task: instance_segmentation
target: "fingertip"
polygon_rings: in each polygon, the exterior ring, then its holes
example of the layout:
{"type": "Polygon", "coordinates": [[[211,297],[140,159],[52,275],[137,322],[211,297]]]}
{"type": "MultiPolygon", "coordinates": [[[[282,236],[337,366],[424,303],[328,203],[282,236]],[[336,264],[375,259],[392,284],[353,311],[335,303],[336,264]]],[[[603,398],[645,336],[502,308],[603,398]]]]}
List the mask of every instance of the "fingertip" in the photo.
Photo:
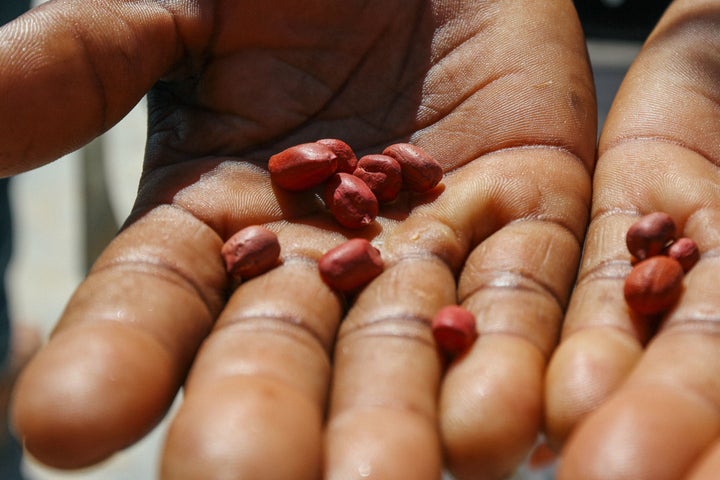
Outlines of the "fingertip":
{"type": "Polygon", "coordinates": [[[481,336],[473,350],[449,370],[443,383],[440,406],[441,430],[445,445],[448,468],[457,479],[502,478],[511,474],[528,454],[535,442],[539,431],[542,414],[542,382],[545,358],[537,348],[515,336],[495,335],[481,336]]]}
{"type": "Polygon", "coordinates": [[[231,377],[188,392],[176,416],[171,423],[162,457],[161,478],[173,480],[219,478],[252,478],[274,480],[313,480],[321,477],[322,449],[322,417],[317,405],[296,390],[271,379],[244,377],[231,377]]]}
{"type": "Polygon", "coordinates": [[[396,408],[368,407],[360,411],[352,409],[334,418],[328,431],[327,440],[326,479],[331,480],[343,480],[353,478],[359,478],[435,480],[441,477],[442,459],[438,442],[436,425],[417,412],[400,410],[396,408]]]}
{"type": "Polygon", "coordinates": [[[76,469],[96,464],[138,440],[159,422],[171,403],[179,383],[169,357],[156,342],[146,336],[112,325],[68,330],[57,335],[46,347],[39,352],[23,372],[14,391],[11,415],[14,430],[30,454],[43,464],[60,469],[76,469]]]}
{"type": "Polygon", "coordinates": [[[557,480],[673,480],[684,478],[692,463],[715,437],[720,426],[717,413],[713,407],[704,401],[679,391],[660,386],[646,387],[628,388],[620,392],[583,422],[570,438],[562,454],[557,473],[557,480]]]}
{"type": "Polygon", "coordinates": [[[577,331],[561,343],[551,359],[545,381],[545,427],[549,442],[555,448],[559,448],[566,440],[576,426],[591,412],[604,402],[613,391],[621,384],[642,354],[642,347],[637,340],[618,330],[612,329],[585,329],[577,331]]]}

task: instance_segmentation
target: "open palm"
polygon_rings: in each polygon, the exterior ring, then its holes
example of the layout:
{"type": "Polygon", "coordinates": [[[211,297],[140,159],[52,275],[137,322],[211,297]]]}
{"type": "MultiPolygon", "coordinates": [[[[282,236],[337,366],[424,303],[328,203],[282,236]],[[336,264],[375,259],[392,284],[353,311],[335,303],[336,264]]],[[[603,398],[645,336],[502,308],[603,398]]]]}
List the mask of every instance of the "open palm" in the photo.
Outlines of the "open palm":
{"type": "MultiPolygon", "coordinates": [[[[148,143],[137,202],[128,221],[73,296],[49,343],[27,369],[16,392],[14,420],[30,452],[51,465],[69,468],[95,463],[139,439],[161,419],[182,386],[184,401],[170,426],[162,466],[162,478],[438,478],[444,463],[460,478],[502,478],[522,460],[541,429],[544,366],[553,349],[577,267],[588,212],[596,130],[593,88],[582,36],[571,2],[298,2],[265,0],[200,2],[55,2],[7,27],[2,35],[20,43],[31,25],[47,26],[41,47],[74,62],[43,64],[36,81],[54,93],[45,105],[38,90],[10,82],[18,94],[4,102],[30,102],[3,154],[6,172],[32,167],[86,141],[118,120],[150,87],[148,143]],[[378,152],[391,142],[410,141],[430,152],[446,170],[441,186],[426,195],[405,194],[382,209],[376,223],[359,232],[339,229],[313,193],[287,193],[273,187],[266,170],[267,157],[288,146],[327,137],[343,138],[359,155],[378,152]],[[350,236],[372,239],[386,260],[386,271],[355,298],[342,298],[322,284],[315,264],[320,255],[350,236]],[[219,254],[224,239],[249,224],[265,224],[280,236],[282,265],[231,292],[219,254]],[[440,307],[459,301],[476,314],[481,337],[471,351],[445,371],[433,344],[428,321],[440,307]],[[61,119],[41,112],[67,112],[78,101],[85,107],[61,119]],[[58,78],[67,78],[68,64],[74,69],[74,83],[56,88],[58,78]],[[33,131],[23,132],[23,119],[42,118],[33,131]],[[73,29],[58,21],[73,18],[73,29]]],[[[23,62],[9,62],[23,74],[23,62]]]]}

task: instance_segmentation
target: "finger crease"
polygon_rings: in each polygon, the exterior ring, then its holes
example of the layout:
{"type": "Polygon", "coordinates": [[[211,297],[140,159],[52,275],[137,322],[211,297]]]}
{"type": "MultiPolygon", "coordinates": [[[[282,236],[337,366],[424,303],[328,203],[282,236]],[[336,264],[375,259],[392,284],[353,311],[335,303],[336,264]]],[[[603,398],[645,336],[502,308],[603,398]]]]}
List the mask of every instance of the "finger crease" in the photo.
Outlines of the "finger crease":
{"type": "Polygon", "coordinates": [[[563,220],[562,217],[558,217],[541,214],[539,215],[528,215],[512,221],[508,224],[516,224],[526,222],[539,222],[553,226],[555,226],[566,232],[575,239],[578,246],[582,245],[584,241],[584,230],[580,232],[575,231],[570,224],[563,220]]]}
{"type": "Polygon", "coordinates": [[[549,347],[543,347],[540,342],[537,341],[530,336],[508,329],[493,328],[489,329],[483,329],[480,334],[485,338],[492,336],[507,337],[511,339],[519,340],[535,349],[546,361],[549,360],[553,353],[553,349],[557,342],[557,340],[549,347]]]}
{"type": "Polygon", "coordinates": [[[576,287],[580,285],[596,281],[613,280],[624,280],[632,269],[631,263],[626,260],[612,259],[600,263],[592,268],[582,271],[577,280],[576,287]]]}
{"type": "Polygon", "coordinates": [[[90,53],[84,36],[76,22],[69,22],[69,25],[73,32],[75,39],[90,70],[92,77],[92,84],[94,85],[97,96],[95,97],[99,100],[100,120],[101,124],[99,130],[101,132],[106,130],[108,121],[107,117],[108,109],[108,100],[105,85],[98,69],[98,66],[93,57],[90,53]]]}
{"type": "Polygon", "coordinates": [[[664,324],[661,331],[663,335],[678,333],[699,333],[706,335],[720,336],[720,316],[716,312],[705,314],[698,312],[691,315],[687,315],[680,317],[674,317],[669,321],[664,324]]]}
{"type": "Polygon", "coordinates": [[[622,208],[617,208],[613,207],[609,208],[599,209],[594,212],[591,217],[591,222],[593,222],[606,217],[620,216],[635,217],[641,217],[641,212],[639,208],[630,208],[626,207],[622,208]]]}
{"type": "Polygon", "coordinates": [[[412,340],[430,347],[434,349],[435,345],[432,339],[430,328],[431,319],[427,317],[408,313],[406,314],[398,314],[376,317],[370,320],[359,321],[350,328],[342,329],[338,337],[338,341],[343,340],[353,335],[361,334],[365,337],[374,337],[397,338],[412,340]]]}
{"type": "Polygon", "coordinates": [[[564,310],[564,302],[558,293],[554,291],[550,285],[542,281],[528,272],[516,270],[499,271],[498,270],[478,270],[480,279],[474,288],[470,290],[460,300],[462,304],[470,298],[482,291],[495,290],[506,290],[510,291],[535,293],[550,299],[559,307],[561,311],[564,310]]]}
{"type": "Polygon", "coordinates": [[[223,318],[222,324],[217,328],[216,332],[225,331],[233,331],[237,329],[248,330],[254,332],[264,331],[281,334],[297,338],[301,337],[311,339],[313,344],[319,346],[329,359],[330,347],[330,343],[320,331],[298,316],[287,314],[283,314],[264,312],[259,312],[255,313],[245,313],[238,315],[231,315],[223,318]]]}
{"type": "Polygon", "coordinates": [[[554,144],[546,142],[539,142],[528,142],[506,145],[496,149],[479,152],[476,155],[477,158],[489,156],[519,150],[541,150],[556,151],[568,155],[572,161],[580,165],[588,176],[590,176],[589,166],[585,162],[581,156],[563,144],[554,144]]]}
{"type": "Polygon", "coordinates": [[[677,146],[699,155],[709,162],[716,166],[720,165],[720,160],[713,157],[709,152],[687,143],[675,137],[663,135],[653,136],[624,136],[614,140],[603,151],[603,156],[609,151],[622,146],[637,143],[656,143],[677,146]]]}
{"type": "Polygon", "coordinates": [[[189,292],[200,299],[210,315],[214,318],[217,313],[217,309],[213,307],[213,302],[204,294],[202,289],[192,276],[179,269],[160,261],[142,260],[133,260],[121,259],[116,261],[105,264],[98,268],[94,268],[89,274],[92,275],[112,271],[118,271],[142,275],[147,275],[174,285],[179,287],[189,292]]]}
{"type": "Polygon", "coordinates": [[[713,248],[706,250],[707,251],[701,253],[700,258],[703,259],[709,260],[710,259],[715,259],[720,258],[720,248],[715,247],[717,248],[713,248]]]}
{"type": "Polygon", "coordinates": [[[439,264],[453,272],[458,270],[452,266],[452,259],[450,259],[448,255],[443,255],[442,252],[430,250],[431,251],[425,251],[409,252],[403,253],[392,261],[392,266],[407,262],[427,261],[427,262],[439,264]]]}

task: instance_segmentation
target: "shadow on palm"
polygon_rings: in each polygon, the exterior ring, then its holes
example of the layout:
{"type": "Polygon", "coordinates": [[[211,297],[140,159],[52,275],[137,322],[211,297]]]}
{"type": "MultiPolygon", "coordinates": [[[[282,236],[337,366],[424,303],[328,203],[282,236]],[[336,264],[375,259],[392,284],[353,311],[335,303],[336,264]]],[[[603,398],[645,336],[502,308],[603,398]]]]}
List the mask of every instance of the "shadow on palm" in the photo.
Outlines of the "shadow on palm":
{"type": "MultiPolygon", "coordinates": [[[[302,222],[329,230],[339,230],[326,212],[318,190],[299,193],[284,192],[270,182],[266,172],[268,157],[292,145],[329,137],[339,138],[349,143],[358,156],[379,152],[388,144],[409,139],[429,123],[449,112],[439,111],[428,117],[422,113],[428,71],[431,67],[430,45],[437,20],[427,7],[416,12],[405,5],[383,4],[382,8],[335,6],[316,11],[317,7],[273,6],[273,12],[264,12],[260,1],[240,6],[219,4],[217,18],[240,18],[236,26],[218,25],[207,51],[193,58],[154,87],[149,96],[149,132],[145,166],[136,207],[130,222],[157,204],[178,204],[212,226],[224,239],[246,223],[302,222]],[[328,8],[336,10],[334,16],[326,12],[328,8]]],[[[380,216],[397,221],[406,218],[412,198],[406,195],[381,209],[380,216]]],[[[359,234],[376,236],[381,230],[378,223],[359,234]]]]}

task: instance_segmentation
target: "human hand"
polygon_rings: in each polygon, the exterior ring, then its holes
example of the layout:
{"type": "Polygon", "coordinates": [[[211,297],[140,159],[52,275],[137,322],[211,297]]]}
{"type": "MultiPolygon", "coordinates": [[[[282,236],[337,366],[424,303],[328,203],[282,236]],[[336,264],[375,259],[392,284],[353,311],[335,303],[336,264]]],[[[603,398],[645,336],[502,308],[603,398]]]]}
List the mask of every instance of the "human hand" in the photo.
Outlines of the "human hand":
{"type": "Polygon", "coordinates": [[[547,381],[548,432],[556,445],[564,444],[558,479],[694,479],[717,478],[720,471],[718,440],[720,393],[717,370],[720,362],[717,329],[719,299],[716,289],[719,236],[720,199],[718,195],[720,150],[717,139],[720,135],[720,113],[718,109],[720,58],[720,9],[717,2],[679,0],[670,7],[631,68],[617,96],[600,139],[598,165],[595,173],[592,216],[579,277],[565,320],[563,338],[550,365],[547,381]],[[630,257],[625,246],[625,231],[640,215],[658,210],[670,213],[681,233],[699,243],[702,259],[684,278],[684,291],[677,305],[665,315],[656,331],[644,318],[631,314],[623,298],[623,282],[630,269],[630,257]]]}
{"type": "Polygon", "coordinates": [[[46,122],[13,138],[27,168],[69,146],[77,146],[117,121],[161,75],[150,96],[147,155],[132,216],[71,299],[51,339],[27,369],[15,393],[14,421],[30,452],[49,465],[71,468],[92,464],[141,438],[165,413],[182,385],[184,400],[170,426],[162,462],[162,478],[216,478],[236,475],[260,478],[438,478],[444,461],[459,478],[499,478],[512,471],[535,441],[542,417],[542,379],[576,271],[588,212],[596,130],[594,95],[582,34],[571,2],[400,2],[102,2],[49,4],[2,32],[17,45],[30,27],[45,33],[43,47],[78,63],[43,64],[34,78],[41,91],[13,84],[35,108],[16,120],[19,129],[34,114],[46,122]],[[446,170],[442,186],[427,195],[404,197],[383,209],[375,224],[360,232],[341,231],[311,194],[291,194],[274,188],[264,167],[268,156],[288,146],[325,137],[342,138],[360,154],[377,152],[386,144],[409,140],[433,154],[446,170]],[[374,240],[388,268],[349,305],[321,282],[316,266],[317,257],[346,238],[360,234],[374,240]],[[231,292],[219,254],[223,240],[248,224],[263,224],[277,232],[282,246],[282,265],[231,292]],[[427,324],[436,310],[459,300],[477,315],[481,336],[471,351],[444,373],[427,324]],[[43,81],[59,78],[74,81],[61,90],[43,81]]]}

